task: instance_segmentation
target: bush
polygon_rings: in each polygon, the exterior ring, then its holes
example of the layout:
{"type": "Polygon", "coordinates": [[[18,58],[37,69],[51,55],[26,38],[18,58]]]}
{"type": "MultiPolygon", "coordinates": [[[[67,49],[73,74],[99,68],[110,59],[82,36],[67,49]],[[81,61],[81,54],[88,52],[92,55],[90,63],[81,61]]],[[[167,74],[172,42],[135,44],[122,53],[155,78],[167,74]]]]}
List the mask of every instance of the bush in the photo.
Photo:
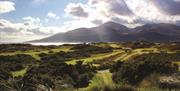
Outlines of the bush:
{"type": "Polygon", "coordinates": [[[135,58],[131,61],[123,63],[119,63],[119,62],[116,64],[114,66],[111,70],[112,73],[113,71],[113,75],[112,78],[115,83],[128,83],[132,85],[137,85],[146,77],[153,73],[164,74],[172,74],[178,71],[178,66],[173,64],[171,61],[172,60],[166,60],[169,59],[168,57],[172,58],[171,57],[175,55],[177,54],[175,54],[170,56],[166,56],[166,55],[168,54],[145,54],[135,58]],[[166,57],[168,59],[165,59],[160,57],[164,57],[165,55],[166,57]]]}

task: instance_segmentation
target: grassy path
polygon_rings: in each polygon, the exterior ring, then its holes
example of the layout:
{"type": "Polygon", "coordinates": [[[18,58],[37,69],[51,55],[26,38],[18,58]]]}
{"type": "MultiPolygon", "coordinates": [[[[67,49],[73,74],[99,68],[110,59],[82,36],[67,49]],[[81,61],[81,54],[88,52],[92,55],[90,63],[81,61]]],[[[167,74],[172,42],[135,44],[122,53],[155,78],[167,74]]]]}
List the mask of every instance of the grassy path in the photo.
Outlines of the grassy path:
{"type": "Polygon", "coordinates": [[[113,75],[108,71],[110,70],[105,70],[101,71],[98,71],[98,72],[93,78],[90,82],[89,86],[88,87],[79,89],[78,91],[100,91],[106,86],[113,87],[114,85],[114,84],[111,77],[113,75]]]}

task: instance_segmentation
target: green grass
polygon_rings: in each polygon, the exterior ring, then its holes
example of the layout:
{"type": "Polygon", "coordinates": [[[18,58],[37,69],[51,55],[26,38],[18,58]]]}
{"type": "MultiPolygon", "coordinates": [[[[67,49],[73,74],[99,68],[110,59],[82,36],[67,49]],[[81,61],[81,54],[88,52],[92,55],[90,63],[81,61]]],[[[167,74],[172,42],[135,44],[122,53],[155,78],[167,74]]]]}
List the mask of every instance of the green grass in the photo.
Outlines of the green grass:
{"type": "Polygon", "coordinates": [[[99,44],[94,44],[95,46],[104,47],[111,46],[109,47],[117,48],[121,47],[121,45],[117,43],[97,43],[99,44]]]}
{"type": "Polygon", "coordinates": [[[17,77],[23,77],[26,73],[28,68],[25,68],[19,71],[10,72],[12,73],[10,74],[14,77],[12,78],[17,77]]]}
{"type": "Polygon", "coordinates": [[[178,65],[178,70],[180,73],[180,62],[173,62],[178,65]]]}
{"type": "Polygon", "coordinates": [[[66,62],[68,64],[75,64],[77,60],[81,60],[85,63],[89,63],[95,60],[104,59],[102,58],[107,58],[114,55],[121,54],[121,55],[114,60],[112,61],[116,61],[120,60],[124,61],[128,60],[133,57],[139,55],[146,53],[154,52],[158,52],[156,48],[143,48],[141,49],[135,49],[130,52],[125,52],[121,50],[115,50],[111,53],[107,53],[101,54],[92,55],[91,57],[81,59],[77,59],[66,62]]]}
{"type": "Polygon", "coordinates": [[[135,49],[130,52],[123,52],[122,55],[118,57],[115,61],[121,60],[122,61],[126,61],[135,56],[141,55],[146,53],[157,52],[158,52],[156,48],[144,48],[140,49],[135,49]]]}
{"type": "Polygon", "coordinates": [[[99,54],[93,55],[91,57],[80,59],[72,60],[65,63],[70,64],[75,64],[77,60],[82,60],[85,64],[88,63],[92,62],[92,61],[101,59],[106,58],[111,56],[116,55],[122,52],[121,50],[117,50],[115,51],[114,51],[110,53],[99,54]]]}
{"type": "Polygon", "coordinates": [[[53,51],[55,53],[62,51],[69,52],[67,51],[72,51],[69,49],[73,47],[62,47],[58,48],[49,50],[45,50],[37,51],[33,50],[22,52],[24,51],[20,51],[5,53],[0,53],[0,55],[6,55],[4,56],[9,55],[25,54],[30,55],[36,59],[39,60],[40,58],[38,55],[41,53],[49,53],[49,51],[53,51]]]}
{"type": "Polygon", "coordinates": [[[110,70],[105,70],[103,71],[99,71],[93,78],[90,82],[89,86],[88,87],[79,89],[79,91],[93,91],[95,88],[102,89],[106,86],[113,87],[114,85],[114,84],[111,78],[112,74],[108,71],[110,70]]]}
{"type": "Polygon", "coordinates": [[[123,46],[122,45],[115,43],[110,43],[109,45],[114,48],[118,48],[123,46]]]}

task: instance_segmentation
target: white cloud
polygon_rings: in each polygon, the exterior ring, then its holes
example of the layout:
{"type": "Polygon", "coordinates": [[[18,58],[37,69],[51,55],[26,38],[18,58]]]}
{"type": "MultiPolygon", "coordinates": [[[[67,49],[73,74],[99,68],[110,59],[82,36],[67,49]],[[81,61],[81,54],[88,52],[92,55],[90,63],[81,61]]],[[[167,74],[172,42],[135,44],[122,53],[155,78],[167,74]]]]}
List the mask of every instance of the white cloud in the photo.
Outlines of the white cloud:
{"type": "Polygon", "coordinates": [[[7,13],[15,10],[15,5],[14,7],[15,3],[11,1],[0,1],[0,14],[7,13]]]}
{"type": "MultiPolygon", "coordinates": [[[[5,33],[8,36],[15,36],[19,35],[26,36],[47,36],[60,32],[64,31],[63,32],[77,28],[84,27],[93,27],[101,24],[110,20],[132,27],[142,25],[140,24],[153,23],[172,23],[174,24],[180,21],[179,6],[179,0],[148,0],[150,1],[144,0],[89,0],[89,2],[84,4],[80,3],[69,3],[64,10],[66,14],[65,16],[73,18],[72,19],[72,20],[65,22],[63,27],[56,27],[52,26],[48,27],[43,26],[42,22],[39,18],[28,17],[24,17],[22,22],[18,23],[14,23],[10,21],[2,19],[0,19],[0,33],[4,35],[5,33]],[[177,9],[176,10],[173,6],[177,7],[177,9]],[[172,3],[167,3],[167,2],[171,2],[172,3]],[[173,3],[176,2],[177,4],[173,3]]],[[[0,13],[6,13],[15,10],[14,4],[12,1],[10,5],[5,5],[5,7],[1,7],[2,5],[0,7],[0,13]],[[10,9],[7,7],[11,6],[10,9]]],[[[59,18],[55,13],[51,12],[49,12],[46,17],[43,21],[48,22],[52,19],[59,19],[59,18]]],[[[39,3],[43,3],[49,1],[47,0],[33,0],[34,2],[39,3]]],[[[5,1],[0,1],[1,2],[5,2],[5,1]]],[[[10,2],[11,1],[7,1],[6,2],[10,2]]]]}
{"type": "Polygon", "coordinates": [[[110,20],[121,23],[122,24],[130,26],[135,26],[144,24],[149,23],[169,23],[176,24],[179,20],[180,22],[180,15],[176,14],[180,11],[178,11],[171,7],[173,7],[173,5],[176,5],[176,7],[179,7],[178,4],[173,3],[176,1],[177,2],[180,0],[149,0],[147,3],[147,0],[89,0],[89,2],[84,4],[80,3],[72,3],[68,4],[65,10],[66,14],[74,17],[74,20],[70,21],[71,22],[78,22],[79,25],[84,25],[84,27],[87,27],[92,25],[93,24],[97,25],[105,22],[110,20]],[[174,11],[176,15],[171,15],[163,12],[167,9],[162,10],[162,9],[158,7],[164,7],[168,6],[170,11],[171,9],[175,10],[169,13],[174,13],[174,11]],[[160,3],[163,2],[161,1],[166,2],[164,6],[162,4],[158,4],[162,6],[157,6],[157,3],[153,3],[156,2],[160,3]],[[85,24],[82,22],[80,22],[84,20],[86,24],[85,24]],[[171,2],[172,3],[167,3],[167,2],[171,2]]]}
{"type": "MultiPolygon", "coordinates": [[[[139,18],[141,18],[141,20],[150,22],[161,23],[175,23],[180,20],[180,16],[178,15],[170,15],[166,13],[164,13],[164,11],[157,7],[166,7],[164,6],[157,6],[157,4],[154,4],[154,2],[159,1],[161,0],[152,0],[148,2],[145,0],[126,0],[126,2],[127,4],[134,14],[136,16],[139,18]]],[[[166,1],[168,0],[163,0],[166,1]]]]}
{"type": "Polygon", "coordinates": [[[84,18],[88,17],[88,12],[86,10],[86,6],[80,3],[74,4],[76,3],[69,3],[66,7],[64,11],[67,13],[65,14],[75,17],[84,18]]]}
{"type": "Polygon", "coordinates": [[[59,18],[56,14],[52,12],[48,12],[47,16],[50,18],[52,18],[58,20],[59,18]]]}
{"type": "Polygon", "coordinates": [[[64,32],[66,29],[66,27],[54,27],[52,26],[46,27],[41,24],[41,20],[39,18],[35,18],[28,16],[29,17],[25,17],[21,20],[23,20],[23,22],[18,22],[20,23],[16,22],[16,23],[3,19],[0,19],[0,36],[3,36],[3,38],[0,38],[0,41],[3,41],[4,39],[8,40],[8,39],[16,41],[25,41],[29,40],[38,39],[40,38],[49,36],[55,34],[59,32],[64,32]]]}

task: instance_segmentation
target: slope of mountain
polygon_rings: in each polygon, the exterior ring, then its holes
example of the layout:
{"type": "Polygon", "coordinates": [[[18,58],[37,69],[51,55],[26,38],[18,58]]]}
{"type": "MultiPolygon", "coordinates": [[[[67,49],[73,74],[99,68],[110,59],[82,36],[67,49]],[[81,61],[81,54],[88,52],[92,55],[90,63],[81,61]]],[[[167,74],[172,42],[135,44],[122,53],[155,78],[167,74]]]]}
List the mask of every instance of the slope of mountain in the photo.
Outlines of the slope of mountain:
{"type": "Polygon", "coordinates": [[[165,41],[180,41],[180,26],[169,24],[163,24],[165,23],[157,24],[148,24],[138,27],[131,29],[123,25],[113,22],[107,22],[99,26],[91,28],[81,28],[69,31],[65,33],[60,33],[53,35],[53,36],[38,40],[30,41],[33,42],[112,42],[131,41],[144,40],[149,41],[160,41],[158,42],[165,41]]]}

